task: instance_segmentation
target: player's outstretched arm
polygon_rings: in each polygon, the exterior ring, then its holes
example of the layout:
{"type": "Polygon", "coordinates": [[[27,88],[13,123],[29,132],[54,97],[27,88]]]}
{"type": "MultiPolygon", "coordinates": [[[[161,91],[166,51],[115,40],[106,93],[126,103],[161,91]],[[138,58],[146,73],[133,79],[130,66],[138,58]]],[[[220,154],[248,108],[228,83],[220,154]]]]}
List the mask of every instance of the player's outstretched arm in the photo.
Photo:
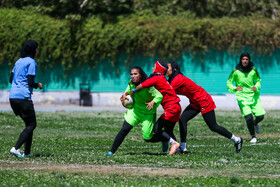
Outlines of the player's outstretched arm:
{"type": "Polygon", "coordinates": [[[133,97],[135,92],[141,90],[143,88],[141,84],[140,83],[137,87],[132,89],[130,93],[132,94],[129,94],[133,97]]]}

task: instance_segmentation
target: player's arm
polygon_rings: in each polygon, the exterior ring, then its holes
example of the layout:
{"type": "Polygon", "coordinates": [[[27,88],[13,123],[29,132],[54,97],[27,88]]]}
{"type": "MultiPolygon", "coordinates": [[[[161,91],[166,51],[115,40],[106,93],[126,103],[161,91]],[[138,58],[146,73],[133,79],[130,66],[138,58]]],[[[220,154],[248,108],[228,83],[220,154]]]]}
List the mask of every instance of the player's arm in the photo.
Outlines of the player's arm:
{"type": "Polygon", "coordinates": [[[173,88],[176,93],[177,93],[177,89],[181,87],[183,84],[185,82],[179,79],[174,79],[170,84],[172,88],[173,88]]]}
{"type": "Polygon", "coordinates": [[[153,100],[151,101],[156,108],[159,106],[163,98],[162,94],[155,88],[154,87],[150,87],[149,90],[149,91],[151,94],[153,98],[153,100]]]}
{"type": "Polygon", "coordinates": [[[10,77],[9,82],[12,84],[14,73],[12,71],[10,77]]]}
{"type": "Polygon", "coordinates": [[[43,88],[43,84],[41,83],[35,83],[35,81],[33,80],[35,80],[37,65],[35,61],[31,62],[28,68],[27,77],[29,87],[31,87],[37,89],[39,87],[41,89],[43,88]]]}
{"type": "Polygon", "coordinates": [[[153,77],[146,80],[142,83],[140,84],[135,88],[131,90],[131,96],[134,96],[134,93],[144,88],[146,88],[156,85],[157,80],[156,76],[153,77]]]}
{"type": "Polygon", "coordinates": [[[125,101],[127,95],[129,95],[129,93],[131,89],[130,90],[130,85],[128,85],[125,91],[120,98],[121,103],[124,105],[124,101],[125,101]]]}
{"type": "Polygon", "coordinates": [[[255,85],[251,88],[254,92],[255,91],[259,92],[261,88],[261,79],[258,72],[256,68],[254,68],[255,72],[256,72],[254,76],[254,79],[255,85]]]}
{"type": "Polygon", "coordinates": [[[135,88],[131,89],[130,94],[133,98],[134,97],[134,93],[137,91],[141,90],[143,88],[141,84],[140,84],[135,88]]]}
{"type": "Polygon", "coordinates": [[[230,93],[235,93],[238,91],[235,89],[240,89],[232,84],[235,82],[235,73],[236,69],[234,69],[231,73],[227,81],[227,89],[228,89],[230,93]]]}
{"type": "Polygon", "coordinates": [[[42,84],[40,83],[36,83],[34,82],[35,76],[36,75],[29,75],[27,76],[28,82],[28,86],[36,89],[39,87],[41,90],[42,88],[42,84]]]}

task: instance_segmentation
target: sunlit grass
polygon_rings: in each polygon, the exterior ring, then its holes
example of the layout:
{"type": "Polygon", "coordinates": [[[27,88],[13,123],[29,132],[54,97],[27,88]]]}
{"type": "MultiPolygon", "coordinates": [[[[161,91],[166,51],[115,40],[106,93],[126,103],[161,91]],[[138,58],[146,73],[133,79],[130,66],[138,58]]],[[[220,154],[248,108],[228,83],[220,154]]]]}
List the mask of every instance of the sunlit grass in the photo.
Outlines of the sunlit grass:
{"type": "MultiPolygon", "coordinates": [[[[97,184],[106,186],[111,185],[158,186],[163,184],[180,186],[184,184],[209,186],[240,185],[257,185],[264,184],[272,186],[280,185],[280,151],[279,142],[280,132],[279,111],[269,111],[261,124],[261,132],[258,136],[258,143],[254,145],[249,143],[250,137],[244,120],[239,111],[216,111],[217,122],[236,135],[244,138],[244,145],[240,154],[236,154],[233,144],[230,140],[210,131],[200,115],[196,117],[188,123],[188,132],[187,143],[190,154],[169,156],[161,151],[161,143],[147,143],[143,141],[140,125],[134,128],[126,138],[114,156],[109,157],[104,155],[110,148],[116,135],[123,123],[123,113],[97,112],[75,112],[69,113],[65,112],[53,113],[37,112],[37,119],[38,125],[34,132],[34,140],[32,150],[34,156],[28,159],[19,159],[9,154],[9,150],[15,143],[24,126],[23,122],[11,112],[0,112],[0,163],[1,167],[0,174],[0,181],[5,180],[4,186],[23,185],[39,185],[48,183],[54,186],[67,185],[93,185],[97,184]],[[82,168],[88,166],[105,167],[109,166],[126,167],[130,172],[121,174],[116,168],[107,169],[107,173],[103,170],[76,170],[67,166],[75,164],[82,168]],[[39,169],[43,165],[51,165],[64,166],[65,169],[58,170],[52,167],[45,169],[39,169]],[[142,173],[143,168],[149,168],[150,173],[142,173]],[[153,173],[153,169],[158,171],[153,173]]],[[[175,129],[175,134],[179,140],[178,123],[175,129]]]]}

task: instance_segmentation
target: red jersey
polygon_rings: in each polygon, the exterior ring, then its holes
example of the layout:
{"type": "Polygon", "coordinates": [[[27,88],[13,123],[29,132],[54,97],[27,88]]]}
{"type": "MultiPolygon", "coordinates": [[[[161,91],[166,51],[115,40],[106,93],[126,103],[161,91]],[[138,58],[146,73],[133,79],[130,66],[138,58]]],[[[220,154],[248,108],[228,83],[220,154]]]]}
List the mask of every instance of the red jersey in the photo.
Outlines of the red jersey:
{"type": "Polygon", "coordinates": [[[169,83],[164,75],[157,75],[148,79],[142,83],[141,84],[143,88],[145,88],[153,86],[163,95],[163,99],[161,103],[162,107],[165,109],[166,109],[170,106],[176,103],[180,103],[180,99],[175,92],[169,83]]]}
{"type": "Polygon", "coordinates": [[[181,74],[179,74],[172,80],[171,85],[177,94],[184,95],[189,98],[190,104],[193,108],[200,110],[202,114],[206,113],[215,109],[217,107],[216,106],[212,98],[202,87],[198,85],[190,79],[181,74]]]}

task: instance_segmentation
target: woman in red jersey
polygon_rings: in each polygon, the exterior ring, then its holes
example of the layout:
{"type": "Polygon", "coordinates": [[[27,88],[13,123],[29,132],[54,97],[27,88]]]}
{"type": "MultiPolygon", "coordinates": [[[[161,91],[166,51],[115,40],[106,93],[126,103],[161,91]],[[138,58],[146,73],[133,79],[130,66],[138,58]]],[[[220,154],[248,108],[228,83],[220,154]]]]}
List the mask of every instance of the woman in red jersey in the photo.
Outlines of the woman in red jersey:
{"type": "Polygon", "coordinates": [[[211,96],[200,86],[195,83],[190,79],[186,77],[182,74],[180,70],[180,66],[175,62],[169,62],[168,65],[167,75],[169,78],[168,80],[171,85],[177,94],[186,96],[189,100],[190,104],[186,108],[181,115],[179,122],[180,130],[181,143],[180,148],[183,153],[187,153],[186,144],[187,126],[187,122],[193,118],[201,112],[204,120],[208,126],[210,130],[219,134],[233,141],[236,148],[236,153],[239,153],[241,150],[243,141],[241,137],[237,137],[230,132],[225,128],[217,124],[214,110],[216,107],[214,102],[211,96]]]}
{"type": "MultiPolygon", "coordinates": [[[[176,140],[174,133],[173,135],[173,130],[176,123],[179,120],[181,112],[180,99],[170,85],[167,80],[165,76],[167,69],[167,64],[163,62],[157,61],[153,68],[153,72],[148,79],[139,85],[134,89],[132,89],[131,94],[132,95],[137,91],[143,88],[147,88],[153,86],[163,95],[163,99],[161,103],[164,110],[164,112],[161,116],[157,121],[154,127],[153,131],[158,137],[160,141],[164,142],[168,141],[171,145],[169,155],[175,154],[180,145],[176,140]]],[[[167,152],[168,146],[163,146],[163,152],[165,147],[167,152]]]]}

